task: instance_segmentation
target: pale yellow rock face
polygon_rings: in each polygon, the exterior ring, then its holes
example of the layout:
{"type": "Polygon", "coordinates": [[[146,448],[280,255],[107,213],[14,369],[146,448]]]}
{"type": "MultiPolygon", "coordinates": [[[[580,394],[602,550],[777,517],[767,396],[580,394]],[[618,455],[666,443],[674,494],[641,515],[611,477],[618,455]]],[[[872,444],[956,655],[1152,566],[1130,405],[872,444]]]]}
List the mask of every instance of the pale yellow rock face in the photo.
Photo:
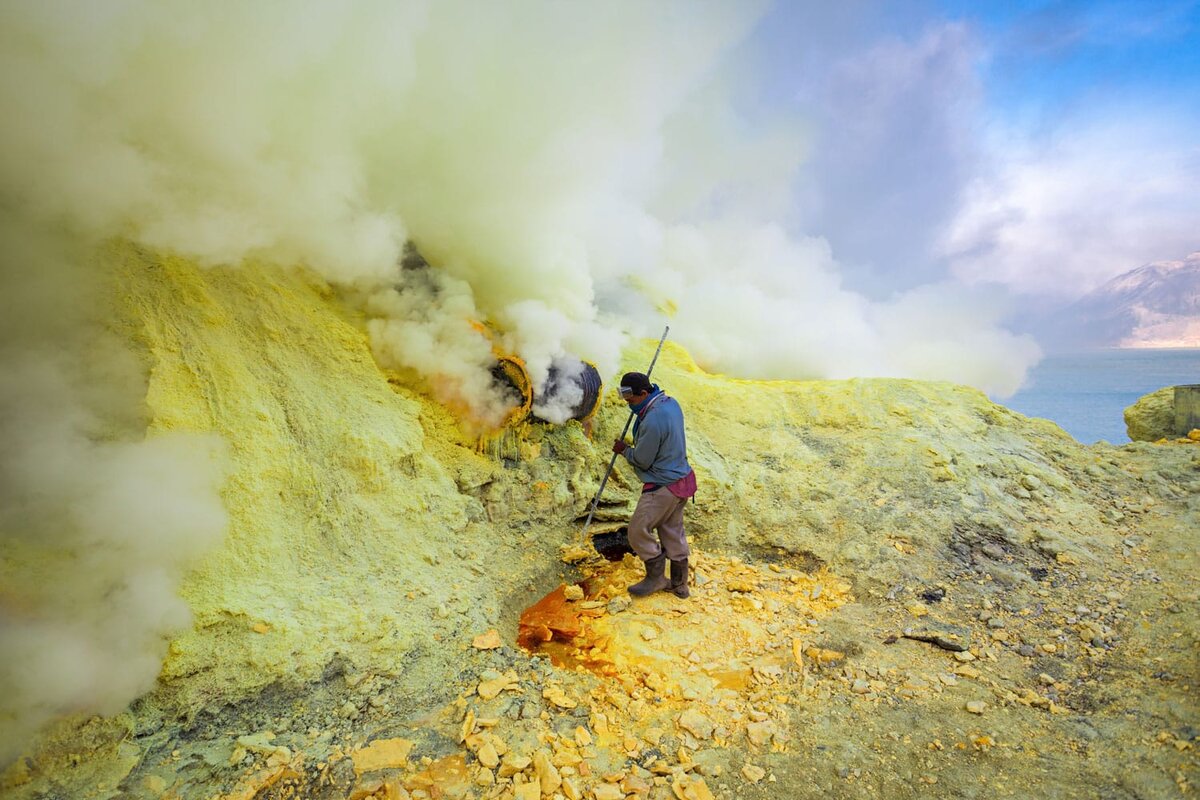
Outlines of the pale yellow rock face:
{"type": "MultiPolygon", "coordinates": [[[[428,682],[420,671],[448,661],[437,642],[466,625],[481,633],[499,622],[504,587],[553,568],[559,543],[577,538],[575,518],[596,487],[612,430],[624,422],[625,408],[608,397],[590,442],[578,425],[533,427],[518,441],[494,440],[491,448],[509,448],[507,463],[480,453],[447,412],[397,375],[391,384],[375,363],[364,334],[325,285],[302,272],[249,264],[233,269],[206,269],[179,259],[115,247],[104,256],[119,263],[124,333],[142,347],[149,375],[150,432],[181,430],[219,434],[230,446],[230,476],[221,494],[232,519],[225,541],[187,579],[182,590],[197,623],[172,642],[161,679],[184,696],[233,697],[278,680],[301,681],[316,678],[335,653],[364,670],[408,674],[415,684],[428,682]]],[[[687,511],[694,540],[707,546],[778,547],[818,563],[865,565],[877,561],[880,544],[919,547],[944,534],[952,522],[925,508],[973,485],[982,469],[1023,474],[1027,441],[1009,430],[1019,417],[965,387],[897,380],[770,382],[733,380],[701,371],[682,349],[668,342],[653,377],[684,405],[691,458],[700,478],[700,502],[687,511]],[[997,459],[981,445],[1008,435],[1013,455],[997,459]]],[[[991,479],[974,490],[980,514],[989,496],[1000,498],[1008,485],[991,479]]],[[[611,481],[606,497],[627,504],[633,478],[611,481]]],[[[630,348],[626,367],[643,369],[651,351],[649,343],[630,348]]],[[[1044,433],[1057,446],[1070,447],[1069,439],[1047,424],[1044,433]]],[[[1044,483],[1061,486],[1061,477],[1047,473],[1044,483]]]]}
{"type": "MultiPolygon", "coordinates": [[[[63,791],[56,776],[111,788],[155,776],[187,797],[253,796],[268,787],[338,796],[445,796],[590,797],[653,793],[700,799],[724,792],[919,797],[935,782],[951,797],[1003,780],[1018,795],[1125,780],[1124,748],[1157,734],[1142,723],[1183,732],[1195,729],[1189,643],[1194,643],[1196,447],[1084,447],[1049,422],[1024,418],[966,387],[905,380],[745,381],[707,373],[680,347],[667,343],[652,378],[681,403],[700,493],[684,514],[695,556],[690,600],[665,593],[631,602],[625,591],[641,564],[598,562],[579,529],[628,410],[609,390],[589,436],[580,424],[524,426],[478,443],[408,375],[381,372],[360,323],[328,286],[302,272],[250,264],[219,270],[115,246],[102,256],[119,274],[116,331],[137,346],[147,370],[149,437],[173,430],[215,434],[227,443],[227,533],[180,587],[195,623],[176,635],[147,706],[115,718],[55,730],[34,762],[19,762],[1,779],[24,797],[63,791]],[[588,619],[577,658],[603,670],[559,668],[514,648],[519,612],[561,583],[581,582],[564,604],[588,619]],[[1050,754],[1044,765],[1021,749],[1050,754]]],[[[1161,748],[1138,751],[1138,777],[1155,797],[1192,755],[1180,732],[1161,748]]],[[[626,521],[639,486],[621,463],[603,496],[595,526],[610,530],[626,521]]],[[[645,370],[655,343],[631,343],[622,368],[645,370]]]]}
{"type": "MultiPolygon", "coordinates": [[[[399,676],[423,688],[454,660],[441,643],[467,629],[477,636],[505,621],[502,608],[521,582],[557,569],[559,545],[579,542],[577,518],[586,508],[627,410],[607,395],[590,441],[577,423],[559,427],[537,425],[490,440],[481,451],[450,416],[407,377],[380,372],[361,328],[325,284],[303,273],[251,264],[217,270],[117,246],[104,255],[118,264],[123,332],[142,348],[149,373],[150,434],[177,429],[219,434],[230,446],[230,475],[221,494],[232,521],[224,542],[187,579],[182,589],[196,623],[172,642],[161,678],[186,707],[194,696],[235,698],[266,684],[314,680],[336,655],[361,670],[399,676]]],[[[1080,518],[1097,518],[1096,510],[1070,492],[1069,472],[1055,459],[1081,453],[1081,447],[1051,423],[1025,419],[966,387],[906,380],[746,381],[705,373],[679,346],[667,342],[652,377],[684,406],[691,460],[699,477],[699,501],[686,510],[690,536],[700,547],[782,552],[815,566],[859,571],[880,587],[900,578],[904,555],[927,553],[960,529],[989,530],[1023,544],[1033,539],[1023,525],[1029,506],[1068,508],[1080,518]]],[[[624,520],[637,479],[622,464],[604,499],[618,505],[597,520],[624,520]]],[[[646,369],[654,344],[631,345],[624,368],[646,369]]],[[[1055,540],[1056,547],[1086,559],[1087,545],[1055,540]]]]}
{"type": "Polygon", "coordinates": [[[459,492],[455,476],[472,471],[486,475],[494,466],[441,434],[430,440],[424,431],[437,407],[411,393],[392,389],[374,362],[363,334],[340,313],[327,287],[297,271],[246,265],[236,269],[205,269],[176,258],[152,258],[127,248],[108,254],[119,261],[127,333],[144,347],[149,371],[147,402],[152,418],[149,434],[177,430],[215,432],[229,447],[230,476],[221,494],[232,520],[224,542],[188,578],[181,589],[195,616],[195,626],[172,642],[161,676],[167,683],[186,676],[186,691],[230,695],[286,677],[299,680],[316,676],[336,651],[376,667],[398,669],[402,655],[421,645],[432,631],[416,630],[406,621],[416,607],[440,604],[438,582],[419,580],[437,562],[446,581],[465,580],[465,567],[449,550],[483,514],[478,502],[459,492]],[[428,592],[418,603],[407,595],[428,592]]]}
{"type": "Polygon", "coordinates": [[[1174,387],[1166,387],[1142,397],[1124,411],[1124,418],[1129,438],[1134,441],[1156,441],[1165,437],[1169,438],[1174,436],[1174,387]]]}

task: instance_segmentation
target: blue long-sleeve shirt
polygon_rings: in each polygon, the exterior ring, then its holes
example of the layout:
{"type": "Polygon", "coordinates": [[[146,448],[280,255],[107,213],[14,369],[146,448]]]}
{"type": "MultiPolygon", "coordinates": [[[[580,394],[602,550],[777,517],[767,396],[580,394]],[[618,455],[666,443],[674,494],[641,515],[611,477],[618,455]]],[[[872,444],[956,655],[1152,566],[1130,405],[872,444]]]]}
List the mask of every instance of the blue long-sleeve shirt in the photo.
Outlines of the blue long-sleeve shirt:
{"type": "Polygon", "coordinates": [[[645,411],[640,415],[634,427],[634,444],[622,453],[643,482],[661,485],[668,485],[688,475],[692,470],[687,460],[683,413],[678,403],[655,386],[654,391],[646,401],[645,411]]]}

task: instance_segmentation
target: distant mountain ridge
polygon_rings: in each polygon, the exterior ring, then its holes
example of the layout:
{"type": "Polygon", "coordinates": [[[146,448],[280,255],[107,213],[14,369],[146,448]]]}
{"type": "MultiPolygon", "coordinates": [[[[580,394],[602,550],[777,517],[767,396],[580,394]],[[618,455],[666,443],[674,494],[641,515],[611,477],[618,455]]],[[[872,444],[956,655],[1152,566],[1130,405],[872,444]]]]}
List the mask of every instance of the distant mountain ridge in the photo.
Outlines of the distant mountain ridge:
{"type": "Polygon", "coordinates": [[[1062,311],[1054,328],[1057,339],[1081,347],[1114,347],[1137,348],[1172,347],[1200,347],[1200,250],[1181,260],[1152,262],[1115,277],[1062,311]]]}

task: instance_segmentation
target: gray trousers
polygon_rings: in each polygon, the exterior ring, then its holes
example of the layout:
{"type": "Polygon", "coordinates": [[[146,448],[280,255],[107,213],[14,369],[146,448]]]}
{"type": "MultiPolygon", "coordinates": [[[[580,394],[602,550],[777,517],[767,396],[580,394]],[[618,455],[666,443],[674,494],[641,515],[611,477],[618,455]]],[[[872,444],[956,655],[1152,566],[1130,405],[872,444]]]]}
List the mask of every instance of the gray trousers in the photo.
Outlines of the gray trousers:
{"type": "Polygon", "coordinates": [[[683,525],[683,513],[687,500],[678,498],[664,486],[656,491],[642,493],[630,520],[628,528],[628,540],[635,553],[644,561],[655,558],[665,551],[670,560],[677,561],[687,558],[690,553],[683,525]],[[657,537],[653,534],[656,528],[658,533],[657,537]]]}

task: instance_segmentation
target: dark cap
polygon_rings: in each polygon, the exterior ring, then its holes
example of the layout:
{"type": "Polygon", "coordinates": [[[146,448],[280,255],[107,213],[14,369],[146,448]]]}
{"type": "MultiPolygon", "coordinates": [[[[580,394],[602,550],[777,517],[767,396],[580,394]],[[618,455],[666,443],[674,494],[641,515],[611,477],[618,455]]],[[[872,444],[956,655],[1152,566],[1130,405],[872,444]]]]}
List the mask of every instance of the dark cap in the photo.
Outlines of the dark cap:
{"type": "Polygon", "coordinates": [[[630,372],[624,374],[620,382],[621,392],[622,396],[626,396],[630,394],[638,394],[651,391],[652,386],[647,375],[639,372],[630,372]]]}

